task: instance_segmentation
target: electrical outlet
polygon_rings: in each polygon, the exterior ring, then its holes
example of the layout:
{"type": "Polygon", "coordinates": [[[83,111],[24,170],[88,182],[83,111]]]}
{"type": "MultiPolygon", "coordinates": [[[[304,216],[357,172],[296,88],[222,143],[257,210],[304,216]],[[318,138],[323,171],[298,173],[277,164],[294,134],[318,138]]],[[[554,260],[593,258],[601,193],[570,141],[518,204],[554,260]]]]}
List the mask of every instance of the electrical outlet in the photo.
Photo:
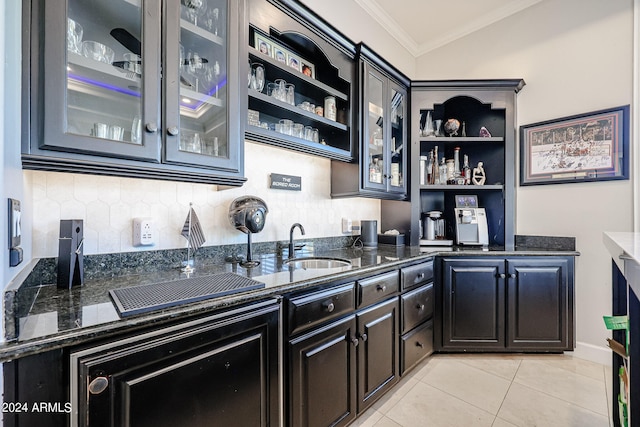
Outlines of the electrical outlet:
{"type": "Polygon", "coordinates": [[[361,233],[361,224],[360,220],[354,220],[356,221],[352,221],[352,235],[360,235],[361,233]]]}
{"type": "Polygon", "coordinates": [[[342,233],[347,234],[351,234],[352,232],[352,222],[351,220],[346,218],[342,218],[342,233]]]}
{"type": "Polygon", "coordinates": [[[155,232],[153,228],[153,221],[149,218],[134,218],[133,223],[133,246],[151,246],[155,244],[155,232]]]}

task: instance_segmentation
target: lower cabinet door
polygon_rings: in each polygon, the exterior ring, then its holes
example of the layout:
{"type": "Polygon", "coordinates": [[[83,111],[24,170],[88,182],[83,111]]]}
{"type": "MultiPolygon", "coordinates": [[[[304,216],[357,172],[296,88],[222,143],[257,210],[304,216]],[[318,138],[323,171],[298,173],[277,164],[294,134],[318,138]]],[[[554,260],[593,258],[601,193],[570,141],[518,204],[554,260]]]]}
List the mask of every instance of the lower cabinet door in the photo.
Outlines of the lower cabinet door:
{"type": "Polygon", "coordinates": [[[245,313],[231,319],[213,319],[209,321],[195,321],[179,325],[178,329],[145,334],[95,348],[82,350],[71,354],[71,376],[77,375],[76,383],[72,383],[72,392],[80,409],[71,426],[110,426],[161,427],[219,425],[265,426],[276,425],[279,419],[278,386],[278,305],[263,309],[260,314],[245,313]]]}
{"type": "Polygon", "coordinates": [[[569,294],[573,289],[569,280],[573,275],[573,266],[572,259],[566,258],[529,257],[521,259],[516,258],[507,260],[508,286],[508,337],[507,346],[511,349],[520,349],[573,350],[573,296],[569,294]]]}
{"type": "Polygon", "coordinates": [[[399,325],[399,308],[398,297],[394,298],[357,313],[358,336],[360,343],[357,348],[358,358],[358,413],[362,412],[396,383],[399,378],[399,341],[398,337],[399,325]]]}
{"type": "Polygon", "coordinates": [[[289,341],[290,370],[289,375],[289,419],[287,425],[299,427],[312,427],[345,426],[355,419],[357,410],[356,399],[356,348],[359,342],[356,336],[356,322],[354,314],[289,341]]]}
{"type": "Polygon", "coordinates": [[[504,259],[478,258],[448,258],[443,260],[443,349],[461,349],[465,350],[500,349],[505,349],[505,264],[504,259]]]}

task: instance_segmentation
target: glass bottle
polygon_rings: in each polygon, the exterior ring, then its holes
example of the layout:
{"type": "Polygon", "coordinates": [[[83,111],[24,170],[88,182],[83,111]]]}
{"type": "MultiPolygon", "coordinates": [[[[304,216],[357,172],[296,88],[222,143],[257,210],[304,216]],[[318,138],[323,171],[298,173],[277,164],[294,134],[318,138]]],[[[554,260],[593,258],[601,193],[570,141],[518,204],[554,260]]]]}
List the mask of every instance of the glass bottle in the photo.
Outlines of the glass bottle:
{"type": "Polygon", "coordinates": [[[471,183],[471,169],[469,165],[469,160],[468,155],[465,154],[463,157],[464,158],[463,163],[463,168],[464,184],[466,185],[470,185],[471,183]]]}
{"type": "Polygon", "coordinates": [[[460,176],[460,161],[459,157],[460,153],[460,147],[455,147],[454,150],[454,178],[456,178],[460,176]]]}
{"type": "Polygon", "coordinates": [[[372,158],[369,164],[369,181],[372,182],[376,182],[376,175],[377,171],[375,161],[377,159],[373,158],[372,158]]]}
{"type": "Polygon", "coordinates": [[[447,183],[447,169],[445,157],[443,155],[439,168],[439,172],[440,184],[443,185],[447,183]]]}
{"type": "Polygon", "coordinates": [[[439,174],[438,167],[437,162],[438,164],[438,148],[436,145],[434,148],[434,158],[432,174],[431,179],[431,184],[436,184],[436,181],[440,181],[437,178],[439,174]]]}
{"type": "Polygon", "coordinates": [[[424,183],[428,185],[433,183],[434,158],[434,153],[432,149],[429,153],[429,156],[427,166],[425,172],[426,177],[422,179],[424,179],[424,183]]]}

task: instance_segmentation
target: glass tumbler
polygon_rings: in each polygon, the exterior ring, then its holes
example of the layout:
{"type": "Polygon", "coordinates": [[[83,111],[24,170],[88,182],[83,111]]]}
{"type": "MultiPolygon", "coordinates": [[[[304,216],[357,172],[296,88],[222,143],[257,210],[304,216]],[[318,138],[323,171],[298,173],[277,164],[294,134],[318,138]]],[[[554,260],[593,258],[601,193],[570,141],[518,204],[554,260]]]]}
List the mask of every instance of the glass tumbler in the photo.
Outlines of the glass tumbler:
{"type": "Polygon", "coordinates": [[[298,123],[294,123],[292,129],[292,136],[300,138],[304,138],[304,125],[298,123]]]}
{"type": "Polygon", "coordinates": [[[278,122],[281,124],[282,133],[286,135],[292,135],[293,120],[283,119],[282,119],[278,122]]]}
{"type": "Polygon", "coordinates": [[[68,18],[67,31],[67,49],[72,52],[78,54],[82,54],[81,50],[81,46],[83,34],[83,30],[82,26],[72,19],[68,18]]]}
{"type": "Polygon", "coordinates": [[[260,63],[251,63],[252,73],[252,89],[259,91],[257,92],[262,92],[264,88],[265,82],[265,72],[264,65],[260,63]]]}
{"type": "Polygon", "coordinates": [[[291,83],[287,83],[285,86],[286,100],[287,103],[291,105],[295,105],[295,85],[291,83]]]}

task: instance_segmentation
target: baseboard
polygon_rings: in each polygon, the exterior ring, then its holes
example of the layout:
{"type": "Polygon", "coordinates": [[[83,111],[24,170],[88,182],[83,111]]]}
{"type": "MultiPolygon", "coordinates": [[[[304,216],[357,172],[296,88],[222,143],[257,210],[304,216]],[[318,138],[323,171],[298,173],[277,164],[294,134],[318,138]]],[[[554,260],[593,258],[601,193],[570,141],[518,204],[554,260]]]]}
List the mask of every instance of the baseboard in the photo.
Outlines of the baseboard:
{"type": "Polygon", "coordinates": [[[611,365],[612,362],[611,351],[608,347],[602,346],[598,346],[591,344],[577,341],[575,350],[572,352],[565,352],[565,354],[578,358],[606,365],[611,365]]]}

